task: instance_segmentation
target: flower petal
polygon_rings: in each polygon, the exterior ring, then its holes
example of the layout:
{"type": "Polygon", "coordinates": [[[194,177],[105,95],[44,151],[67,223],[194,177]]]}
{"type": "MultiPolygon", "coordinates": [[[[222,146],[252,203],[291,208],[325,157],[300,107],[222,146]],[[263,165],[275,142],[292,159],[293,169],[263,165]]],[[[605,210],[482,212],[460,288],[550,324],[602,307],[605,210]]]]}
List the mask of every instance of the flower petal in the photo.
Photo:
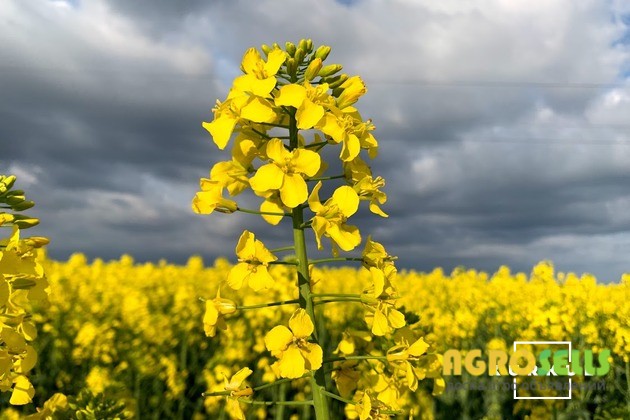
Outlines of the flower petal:
{"type": "Polygon", "coordinates": [[[286,85],[280,88],[278,95],[275,100],[275,104],[278,106],[291,106],[297,109],[301,106],[306,97],[306,90],[303,86],[295,84],[289,84],[291,85],[286,85]]]}
{"type": "Polygon", "coordinates": [[[221,115],[220,117],[216,118],[211,122],[203,122],[201,126],[210,133],[215,143],[219,149],[223,150],[229,141],[237,121],[237,119],[227,115],[221,115]]]}
{"type": "Polygon", "coordinates": [[[248,279],[248,283],[252,290],[257,291],[271,287],[274,283],[274,279],[269,273],[265,266],[260,265],[256,267],[255,271],[250,272],[250,275],[248,279]]]}
{"type": "Polygon", "coordinates": [[[287,350],[283,352],[281,357],[279,361],[280,375],[286,378],[298,378],[302,376],[305,372],[305,361],[299,349],[294,346],[290,346],[287,350]]]}
{"type": "Polygon", "coordinates": [[[353,215],[358,210],[359,202],[359,198],[357,193],[351,187],[347,186],[342,186],[337,188],[333,194],[332,198],[334,202],[339,208],[344,215],[344,216],[349,217],[353,215]]]}
{"type": "Polygon", "coordinates": [[[301,338],[305,338],[310,337],[314,330],[314,325],[310,317],[304,309],[297,309],[291,317],[289,321],[289,326],[295,337],[301,338]]]}
{"type": "Polygon", "coordinates": [[[311,370],[316,370],[320,368],[322,364],[323,360],[323,351],[321,347],[317,344],[313,343],[307,343],[304,347],[300,349],[301,353],[303,357],[306,361],[306,369],[311,370]]]}
{"type": "Polygon", "coordinates": [[[291,153],[285,148],[284,143],[279,139],[275,138],[270,140],[269,140],[266,146],[266,152],[267,156],[279,165],[284,165],[285,161],[291,158],[291,153]]]}
{"type": "Polygon", "coordinates": [[[276,114],[273,108],[270,103],[262,98],[257,97],[253,97],[241,110],[240,116],[245,119],[255,122],[273,122],[276,118],[276,114]]]}
{"type": "Polygon", "coordinates": [[[305,99],[296,114],[297,121],[297,125],[299,129],[311,129],[321,120],[325,113],[324,109],[321,105],[317,105],[308,99],[305,99]]]}
{"type": "MultiPolygon", "coordinates": [[[[275,201],[267,199],[261,203],[260,207],[260,211],[263,212],[284,213],[284,209],[280,204],[275,201]]],[[[262,218],[268,223],[272,225],[276,225],[282,220],[283,216],[279,215],[278,216],[266,214],[261,214],[262,218]]]]}
{"type": "Polygon", "coordinates": [[[321,164],[321,158],[319,154],[313,151],[304,149],[298,149],[294,151],[292,162],[295,171],[302,173],[310,177],[314,176],[319,171],[321,164]]]}
{"type": "Polygon", "coordinates": [[[271,330],[267,333],[264,339],[267,350],[271,352],[278,352],[286,350],[289,345],[293,339],[293,335],[287,327],[283,326],[276,326],[271,330]]]}
{"type": "Polygon", "coordinates": [[[294,208],[306,201],[308,197],[308,190],[306,182],[301,175],[295,174],[286,174],[284,177],[284,181],[280,189],[280,196],[283,203],[290,208],[294,208]]]}
{"type": "Polygon", "coordinates": [[[272,163],[261,166],[250,180],[250,185],[254,191],[264,192],[265,191],[280,189],[283,183],[284,173],[276,164],[272,163]]]}
{"type": "Polygon", "coordinates": [[[242,262],[234,266],[230,271],[228,275],[227,282],[228,286],[235,290],[239,290],[242,286],[246,278],[250,275],[249,264],[242,262]]]}
{"type": "Polygon", "coordinates": [[[281,66],[285,61],[287,57],[287,54],[279,48],[276,48],[269,53],[267,61],[264,66],[265,71],[268,76],[272,76],[276,75],[278,71],[281,66]]]}

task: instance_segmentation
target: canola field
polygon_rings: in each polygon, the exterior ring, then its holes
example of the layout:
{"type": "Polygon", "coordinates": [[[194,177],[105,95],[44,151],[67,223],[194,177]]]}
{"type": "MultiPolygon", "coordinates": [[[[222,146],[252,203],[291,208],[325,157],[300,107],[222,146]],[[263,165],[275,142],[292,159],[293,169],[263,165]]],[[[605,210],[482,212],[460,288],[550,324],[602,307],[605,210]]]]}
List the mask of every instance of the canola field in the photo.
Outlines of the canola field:
{"type": "MultiPolygon", "coordinates": [[[[20,413],[31,413],[58,392],[75,397],[74,405],[114,411],[121,418],[230,418],[230,407],[225,398],[203,397],[203,393],[224,390],[224,381],[243,366],[251,368],[257,383],[272,382],[276,377],[271,366],[273,359],[265,348],[264,335],[294,311],[290,305],[248,311],[240,310],[225,316],[227,330],[218,329],[214,338],[207,337],[204,328],[205,299],[213,299],[232,266],[223,258],[206,267],[200,257],[191,257],[186,265],[137,263],[128,255],[117,261],[87,260],[83,254],[74,254],[67,262],[43,261],[51,291],[48,304],[35,307],[33,320],[40,334],[34,342],[39,359],[30,376],[36,391],[33,404],[5,409],[0,418],[21,418],[20,413]]],[[[484,391],[448,390],[453,377],[445,376],[446,390],[433,396],[434,380],[421,380],[415,392],[382,380],[382,360],[355,361],[361,365],[361,377],[336,379],[330,387],[353,387],[352,381],[367,382],[383,401],[417,419],[452,418],[627,418],[630,395],[627,370],[630,360],[630,276],[615,284],[599,284],[593,276],[555,273],[551,263],[541,262],[529,274],[512,274],[506,266],[491,274],[459,268],[449,275],[438,269],[428,273],[400,271],[394,282],[402,295],[398,305],[408,324],[395,334],[405,334],[409,329],[420,333],[438,354],[450,349],[506,348],[515,340],[571,340],[577,348],[611,349],[611,368],[604,389],[582,393],[574,391],[573,400],[514,400],[509,391],[484,391]]],[[[365,330],[364,311],[361,302],[326,303],[326,318],[320,343],[326,352],[385,354],[376,336],[351,332],[365,330]]],[[[345,266],[312,269],[313,289],[318,292],[360,293],[369,271],[345,266]]],[[[264,297],[245,288],[235,291],[226,288],[220,293],[241,305],[255,306],[272,300],[283,301],[298,297],[285,293],[296,280],[294,268],[276,264],[269,269],[276,282],[264,297]]],[[[297,380],[259,391],[276,400],[301,400],[306,385],[297,380]]],[[[247,418],[276,418],[278,408],[254,405],[244,408],[247,418]]],[[[309,418],[309,409],[283,407],[285,418],[309,418]]],[[[355,415],[340,403],[331,407],[342,417],[355,415]]],[[[483,382],[498,378],[482,377],[483,382]]],[[[465,376],[456,380],[475,380],[465,376]]]]}

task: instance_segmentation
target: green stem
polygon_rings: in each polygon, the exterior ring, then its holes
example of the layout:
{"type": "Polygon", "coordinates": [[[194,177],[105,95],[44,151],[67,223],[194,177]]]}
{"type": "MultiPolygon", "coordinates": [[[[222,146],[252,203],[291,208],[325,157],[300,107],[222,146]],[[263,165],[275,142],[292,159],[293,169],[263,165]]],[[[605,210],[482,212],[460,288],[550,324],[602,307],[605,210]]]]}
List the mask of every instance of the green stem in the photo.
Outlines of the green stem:
{"type": "Polygon", "coordinates": [[[295,299],[291,300],[281,301],[272,302],[261,304],[251,305],[241,306],[237,306],[237,310],[241,310],[258,309],[268,307],[279,306],[299,303],[299,299],[295,299]]]}
{"type": "Polygon", "coordinates": [[[323,363],[330,363],[338,361],[357,360],[377,360],[386,361],[388,357],[384,356],[362,355],[359,355],[355,356],[349,356],[333,357],[328,359],[324,359],[323,363]]]}
{"type": "Polygon", "coordinates": [[[264,138],[265,138],[270,141],[271,137],[267,135],[267,134],[255,129],[256,128],[250,127],[252,131],[264,138]]]}
{"type": "Polygon", "coordinates": [[[318,177],[306,179],[307,182],[316,181],[332,180],[337,179],[345,178],[345,175],[338,175],[334,176],[318,177]]]}
{"type": "Polygon", "coordinates": [[[236,210],[244,213],[260,215],[265,215],[280,216],[287,217],[291,216],[291,213],[268,212],[241,208],[240,207],[236,210]]]}
{"type": "Polygon", "coordinates": [[[290,127],[287,125],[277,124],[271,123],[262,122],[258,123],[258,124],[266,126],[276,127],[288,129],[290,127]]]}
{"type": "Polygon", "coordinates": [[[328,258],[312,260],[308,263],[313,264],[332,262],[355,261],[359,261],[362,262],[364,258],[356,257],[336,257],[332,258],[328,258]]]}
{"type": "Polygon", "coordinates": [[[267,264],[274,265],[297,265],[297,263],[296,262],[288,261],[272,261],[267,264]]]}
{"type": "MultiPolygon", "coordinates": [[[[293,233],[295,252],[299,263],[297,268],[298,274],[299,303],[301,308],[305,309],[315,326],[316,321],[312,296],[310,286],[309,265],[303,223],[303,208],[299,206],[292,210],[293,233]]],[[[311,378],[311,383],[316,420],[329,420],[329,413],[328,402],[322,391],[326,389],[326,382],[323,368],[319,368],[311,378]]],[[[292,112],[289,119],[290,145],[291,150],[298,148],[298,136],[297,121],[295,116],[295,112],[292,112]]],[[[313,336],[315,342],[318,343],[318,338],[317,329],[314,329],[313,336]]]]}
{"type": "Polygon", "coordinates": [[[316,301],[314,304],[316,306],[323,304],[329,303],[344,302],[361,302],[363,301],[359,298],[337,298],[333,299],[325,299],[316,301]]]}
{"type": "Polygon", "coordinates": [[[328,293],[312,293],[311,296],[315,298],[348,298],[346,297],[355,298],[359,298],[362,296],[359,294],[348,294],[328,293]]]}
{"type": "Polygon", "coordinates": [[[281,247],[268,250],[273,253],[285,251],[290,251],[295,249],[295,247],[293,245],[291,246],[281,247]]]}
{"type": "Polygon", "coordinates": [[[325,145],[329,143],[326,141],[322,141],[324,142],[318,142],[309,144],[304,147],[307,148],[313,148],[321,146],[323,147],[325,145]]]}
{"type": "Polygon", "coordinates": [[[277,405],[294,406],[313,405],[313,400],[297,401],[266,401],[248,400],[244,398],[239,398],[238,401],[248,404],[255,405],[263,405],[268,406],[277,405]]]}

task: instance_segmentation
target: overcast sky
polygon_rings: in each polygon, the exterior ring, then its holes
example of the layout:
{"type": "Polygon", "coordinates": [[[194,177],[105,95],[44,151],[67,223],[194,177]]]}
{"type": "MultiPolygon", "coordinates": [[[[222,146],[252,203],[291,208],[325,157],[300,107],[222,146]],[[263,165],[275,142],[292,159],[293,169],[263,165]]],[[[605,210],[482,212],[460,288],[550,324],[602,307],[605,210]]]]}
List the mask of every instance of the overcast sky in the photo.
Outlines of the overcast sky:
{"type": "Polygon", "coordinates": [[[229,156],[217,150],[200,122],[210,120],[215,99],[224,99],[245,50],[254,45],[306,38],[334,48],[328,61],[342,63],[346,72],[363,76],[369,90],[358,105],[365,117],[373,118],[382,153],[373,163],[374,172],[386,177],[389,219],[380,219],[363,209],[357,223],[400,258],[400,266],[428,271],[437,265],[449,270],[459,265],[493,271],[503,264],[528,272],[537,261],[550,258],[561,271],[592,272],[604,281],[617,281],[622,272],[630,272],[630,3],[626,0],[523,0],[311,1],[1,0],[0,11],[0,171],[19,175],[19,184],[38,205],[32,212],[43,221],[34,233],[51,237],[50,255],[62,259],[77,251],[109,259],[128,252],[141,261],[164,258],[180,263],[196,252],[210,261],[222,254],[234,259],[233,248],[242,229],[252,229],[265,242],[279,247],[291,240],[288,228],[270,228],[259,217],[241,214],[201,216],[192,213],[189,202],[212,164],[229,156]]]}

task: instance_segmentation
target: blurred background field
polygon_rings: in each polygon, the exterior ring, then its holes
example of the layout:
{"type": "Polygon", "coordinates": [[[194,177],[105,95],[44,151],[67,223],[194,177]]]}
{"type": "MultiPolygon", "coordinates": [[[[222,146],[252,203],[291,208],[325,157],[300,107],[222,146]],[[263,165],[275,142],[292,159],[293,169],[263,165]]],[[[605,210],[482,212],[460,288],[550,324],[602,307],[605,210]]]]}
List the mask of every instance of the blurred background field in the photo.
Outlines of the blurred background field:
{"type": "MultiPolygon", "coordinates": [[[[51,286],[50,306],[36,308],[34,319],[40,332],[35,342],[40,357],[31,379],[36,389],[34,404],[22,408],[23,413],[32,413],[57,392],[92,400],[98,399],[122,407],[131,418],[155,419],[228,418],[222,398],[203,398],[202,392],[223,389],[223,379],[245,365],[254,370],[253,382],[258,383],[274,380],[263,341],[264,334],[291,313],[293,307],[276,307],[233,314],[227,318],[229,329],[212,338],[205,337],[203,325],[204,304],[199,298],[212,298],[231,267],[223,258],[206,267],[200,257],[191,257],[186,265],[135,263],[130,255],[111,262],[89,261],[80,253],[64,262],[46,260],[45,265],[51,286]]],[[[432,397],[432,381],[422,381],[417,393],[400,392],[397,405],[417,419],[480,418],[630,418],[630,386],[628,379],[630,356],[630,275],[617,284],[599,284],[593,276],[554,272],[552,264],[542,261],[528,273],[513,274],[506,266],[491,274],[460,268],[448,274],[439,269],[427,273],[400,271],[396,281],[409,328],[420,330],[438,353],[450,349],[510,348],[514,340],[568,340],[578,349],[611,349],[612,365],[604,389],[574,392],[572,400],[540,401],[514,400],[510,391],[446,390],[441,396],[432,397]]],[[[323,305],[328,318],[324,344],[331,353],[346,330],[365,330],[361,303],[343,303],[323,305]]],[[[313,281],[318,292],[360,293],[364,270],[346,267],[313,269],[313,281]]],[[[220,293],[246,305],[293,298],[285,293],[287,283],[296,281],[287,266],[278,265],[271,268],[277,285],[265,293],[224,290],[220,293]]],[[[302,383],[294,386],[277,387],[264,392],[283,394],[287,398],[299,398],[302,383]]],[[[376,338],[353,344],[374,353],[384,352],[376,338]]],[[[247,411],[250,418],[267,418],[274,409],[254,408],[247,411]]],[[[512,378],[464,377],[445,380],[499,382],[512,378]]],[[[21,418],[14,407],[3,411],[0,418],[21,418]]],[[[307,412],[286,410],[286,417],[307,418],[307,412]]],[[[366,381],[371,369],[378,369],[378,361],[366,365],[366,381]]],[[[382,393],[399,393],[383,384],[382,393]]],[[[3,394],[1,407],[9,406],[3,394]]],[[[340,414],[344,407],[335,407],[340,414]]]]}

